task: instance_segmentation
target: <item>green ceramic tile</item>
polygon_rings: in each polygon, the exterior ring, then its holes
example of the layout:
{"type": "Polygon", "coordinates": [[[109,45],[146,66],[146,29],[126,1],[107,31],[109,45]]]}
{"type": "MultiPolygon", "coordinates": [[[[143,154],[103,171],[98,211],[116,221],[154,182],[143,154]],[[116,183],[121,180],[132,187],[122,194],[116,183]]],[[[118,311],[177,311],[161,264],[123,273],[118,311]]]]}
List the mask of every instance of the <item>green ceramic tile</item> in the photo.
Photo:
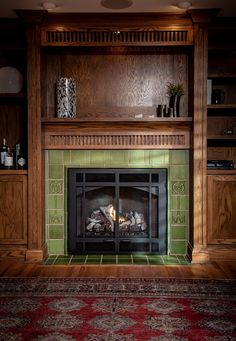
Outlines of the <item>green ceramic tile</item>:
{"type": "Polygon", "coordinates": [[[116,255],[106,254],[104,254],[102,258],[104,261],[104,259],[108,259],[111,260],[116,261],[116,255]]]}
{"type": "Polygon", "coordinates": [[[50,209],[64,209],[64,196],[62,195],[48,195],[47,202],[47,208],[50,209]]]}
{"type": "Polygon", "coordinates": [[[55,261],[55,263],[53,264],[58,265],[68,265],[71,258],[71,256],[67,257],[69,256],[59,256],[55,261]]]}
{"type": "Polygon", "coordinates": [[[152,255],[148,255],[148,263],[151,265],[163,265],[164,263],[162,257],[163,256],[158,256],[158,255],[156,256],[152,255]]]}
{"type": "Polygon", "coordinates": [[[131,258],[122,258],[118,257],[118,264],[132,264],[132,262],[131,258]]]}
{"type": "Polygon", "coordinates": [[[185,240],[181,241],[171,241],[170,246],[170,254],[175,255],[180,254],[185,255],[187,253],[186,242],[185,240]]]}
{"type": "Polygon", "coordinates": [[[48,180],[48,193],[51,194],[63,194],[64,190],[64,181],[62,180],[48,180]]]}
{"type": "Polygon", "coordinates": [[[188,225],[188,211],[182,211],[176,210],[178,211],[171,211],[170,214],[170,224],[173,225],[188,225]]]}
{"type": "Polygon", "coordinates": [[[95,150],[91,151],[90,152],[90,164],[97,167],[97,166],[102,167],[104,167],[105,159],[105,152],[102,150],[98,150],[94,151],[95,150]]]}
{"type": "Polygon", "coordinates": [[[174,180],[175,179],[188,179],[189,174],[188,173],[188,167],[184,165],[185,166],[179,165],[174,165],[176,166],[171,166],[170,169],[170,179],[174,180]]]}
{"type": "Polygon", "coordinates": [[[146,156],[145,150],[131,150],[133,151],[129,151],[129,166],[146,167],[144,166],[149,167],[149,160],[146,156]]]}
{"type": "Polygon", "coordinates": [[[169,199],[170,205],[170,209],[173,210],[188,210],[189,208],[189,196],[187,195],[171,195],[169,199]]]}
{"type": "Polygon", "coordinates": [[[49,254],[64,254],[64,241],[62,240],[48,240],[48,250],[49,254]]]}
{"type": "Polygon", "coordinates": [[[186,150],[171,150],[170,153],[170,164],[175,165],[181,165],[188,164],[189,158],[189,152],[186,150]]]}
{"type": "Polygon", "coordinates": [[[105,166],[110,167],[127,167],[128,165],[128,151],[124,150],[115,150],[113,151],[109,151],[105,152],[105,166]]]}
{"type": "Polygon", "coordinates": [[[187,237],[188,227],[186,226],[172,226],[171,229],[171,239],[186,239],[187,237]]]}
{"type": "Polygon", "coordinates": [[[52,179],[63,179],[64,177],[64,169],[63,165],[50,165],[49,168],[49,178],[52,179]]]}
{"type": "Polygon", "coordinates": [[[65,150],[67,151],[63,151],[64,155],[64,164],[66,165],[70,165],[71,161],[71,151],[69,150],[65,150]]]}
{"type": "Polygon", "coordinates": [[[104,264],[116,264],[116,259],[105,259],[103,257],[101,263],[104,264]]]}
{"type": "Polygon", "coordinates": [[[170,185],[171,187],[171,193],[169,194],[176,195],[187,195],[188,193],[188,182],[186,181],[171,181],[170,185]]]}
{"type": "Polygon", "coordinates": [[[49,163],[52,164],[63,164],[64,160],[63,159],[63,151],[61,150],[50,150],[49,152],[48,150],[49,163]]]}
{"type": "Polygon", "coordinates": [[[51,239],[63,239],[64,237],[64,225],[49,225],[48,232],[48,238],[51,239]]]}
{"type": "Polygon", "coordinates": [[[57,225],[60,224],[64,224],[64,210],[48,210],[47,213],[47,221],[49,224],[53,224],[57,225]]]}
{"type": "Polygon", "coordinates": [[[101,259],[99,258],[89,258],[86,260],[86,264],[101,264],[101,259]]]}
{"type": "Polygon", "coordinates": [[[163,260],[165,265],[175,265],[179,264],[178,258],[174,256],[170,256],[168,255],[166,256],[162,256],[163,260]]]}
{"type": "Polygon", "coordinates": [[[169,165],[169,151],[167,150],[152,150],[154,151],[149,151],[149,155],[150,165],[164,167],[169,165]]]}
{"type": "Polygon", "coordinates": [[[188,261],[187,257],[183,256],[177,256],[178,259],[180,264],[183,265],[187,265],[191,264],[189,260],[188,261]]]}
{"type": "Polygon", "coordinates": [[[133,264],[147,265],[148,263],[147,258],[145,257],[139,257],[133,256],[133,264]]]}
{"type": "Polygon", "coordinates": [[[83,264],[84,264],[86,257],[75,258],[73,257],[70,262],[70,265],[83,264]]]}
{"type": "Polygon", "coordinates": [[[81,165],[85,165],[87,161],[86,154],[89,153],[85,150],[72,150],[71,153],[71,163],[72,165],[76,165],[80,166],[81,165]]]}

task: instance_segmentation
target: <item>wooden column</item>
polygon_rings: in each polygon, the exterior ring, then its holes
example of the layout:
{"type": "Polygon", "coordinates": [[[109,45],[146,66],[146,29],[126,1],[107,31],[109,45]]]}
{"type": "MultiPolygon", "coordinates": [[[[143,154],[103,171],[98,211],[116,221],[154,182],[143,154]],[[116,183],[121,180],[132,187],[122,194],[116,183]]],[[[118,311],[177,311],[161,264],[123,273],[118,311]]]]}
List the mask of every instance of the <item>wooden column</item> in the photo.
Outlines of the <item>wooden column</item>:
{"type": "Polygon", "coordinates": [[[208,25],[219,9],[193,10],[189,11],[193,22],[194,32],[194,119],[193,148],[193,245],[192,262],[207,261],[208,257],[206,248],[207,244],[207,222],[206,207],[207,203],[206,190],[207,153],[207,87],[208,65],[208,25]]]}
{"type": "Polygon", "coordinates": [[[22,17],[26,24],[27,40],[27,87],[28,109],[28,248],[26,252],[26,260],[35,261],[41,261],[43,258],[43,246],[44,242],[42,236],[42,186],[41,155],[41,67],[40,69],[41,61],[40,45],[41,39],[41,23],[45,15],[46,11],[17,11],[17,14],[22,17]]]}

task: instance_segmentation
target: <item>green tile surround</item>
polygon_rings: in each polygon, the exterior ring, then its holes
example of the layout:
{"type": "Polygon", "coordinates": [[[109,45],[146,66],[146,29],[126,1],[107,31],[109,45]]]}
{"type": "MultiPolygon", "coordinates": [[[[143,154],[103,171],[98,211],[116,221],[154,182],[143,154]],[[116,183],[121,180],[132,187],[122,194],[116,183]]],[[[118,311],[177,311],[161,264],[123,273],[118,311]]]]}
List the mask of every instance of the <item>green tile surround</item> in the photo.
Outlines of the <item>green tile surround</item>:
{"type": "Polygon", "coordinates": [[[168,178],[168,255],[186,255],[189,242],[189,150],[112,150],[108,151],[102,150],[70,150],[49,150],[45,151],[46,197],[46,237],[49,255],[67,255],[67,210],[66,205],[67,169],[71,167],[78,168],[167,168],[168,178]]]}

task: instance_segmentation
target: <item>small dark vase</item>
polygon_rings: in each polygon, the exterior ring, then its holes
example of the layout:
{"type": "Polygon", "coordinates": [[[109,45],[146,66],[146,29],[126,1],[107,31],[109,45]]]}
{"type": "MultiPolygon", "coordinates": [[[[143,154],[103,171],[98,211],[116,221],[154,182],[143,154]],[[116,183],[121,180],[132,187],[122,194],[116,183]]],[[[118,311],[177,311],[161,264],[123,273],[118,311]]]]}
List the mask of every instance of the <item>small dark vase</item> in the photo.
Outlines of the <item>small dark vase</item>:
{"type": "Polygon", "coordinates": [[[180,100],[181,96],[175,95],[176,96],[171,96],[169,100],[169,107],[173,109],[173,117],[179,117],[180,115],[180,100]]]}

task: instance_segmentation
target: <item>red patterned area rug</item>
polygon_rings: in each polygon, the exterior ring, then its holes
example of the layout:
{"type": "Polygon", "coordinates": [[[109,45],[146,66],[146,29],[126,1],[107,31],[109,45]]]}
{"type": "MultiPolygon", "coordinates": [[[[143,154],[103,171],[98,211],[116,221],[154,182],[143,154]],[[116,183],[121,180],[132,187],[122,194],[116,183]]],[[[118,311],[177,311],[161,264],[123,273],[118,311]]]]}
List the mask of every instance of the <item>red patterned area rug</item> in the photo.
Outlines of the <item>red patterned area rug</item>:
{"type": "Polygon", "coordinates": [[[236,341],[236,280],[161,279],[83,278],[66,278],[0,278],[0,341],[20,341],[24,340],[45,341],[175,341],[191,340],[196,341],[236,341]]]}

